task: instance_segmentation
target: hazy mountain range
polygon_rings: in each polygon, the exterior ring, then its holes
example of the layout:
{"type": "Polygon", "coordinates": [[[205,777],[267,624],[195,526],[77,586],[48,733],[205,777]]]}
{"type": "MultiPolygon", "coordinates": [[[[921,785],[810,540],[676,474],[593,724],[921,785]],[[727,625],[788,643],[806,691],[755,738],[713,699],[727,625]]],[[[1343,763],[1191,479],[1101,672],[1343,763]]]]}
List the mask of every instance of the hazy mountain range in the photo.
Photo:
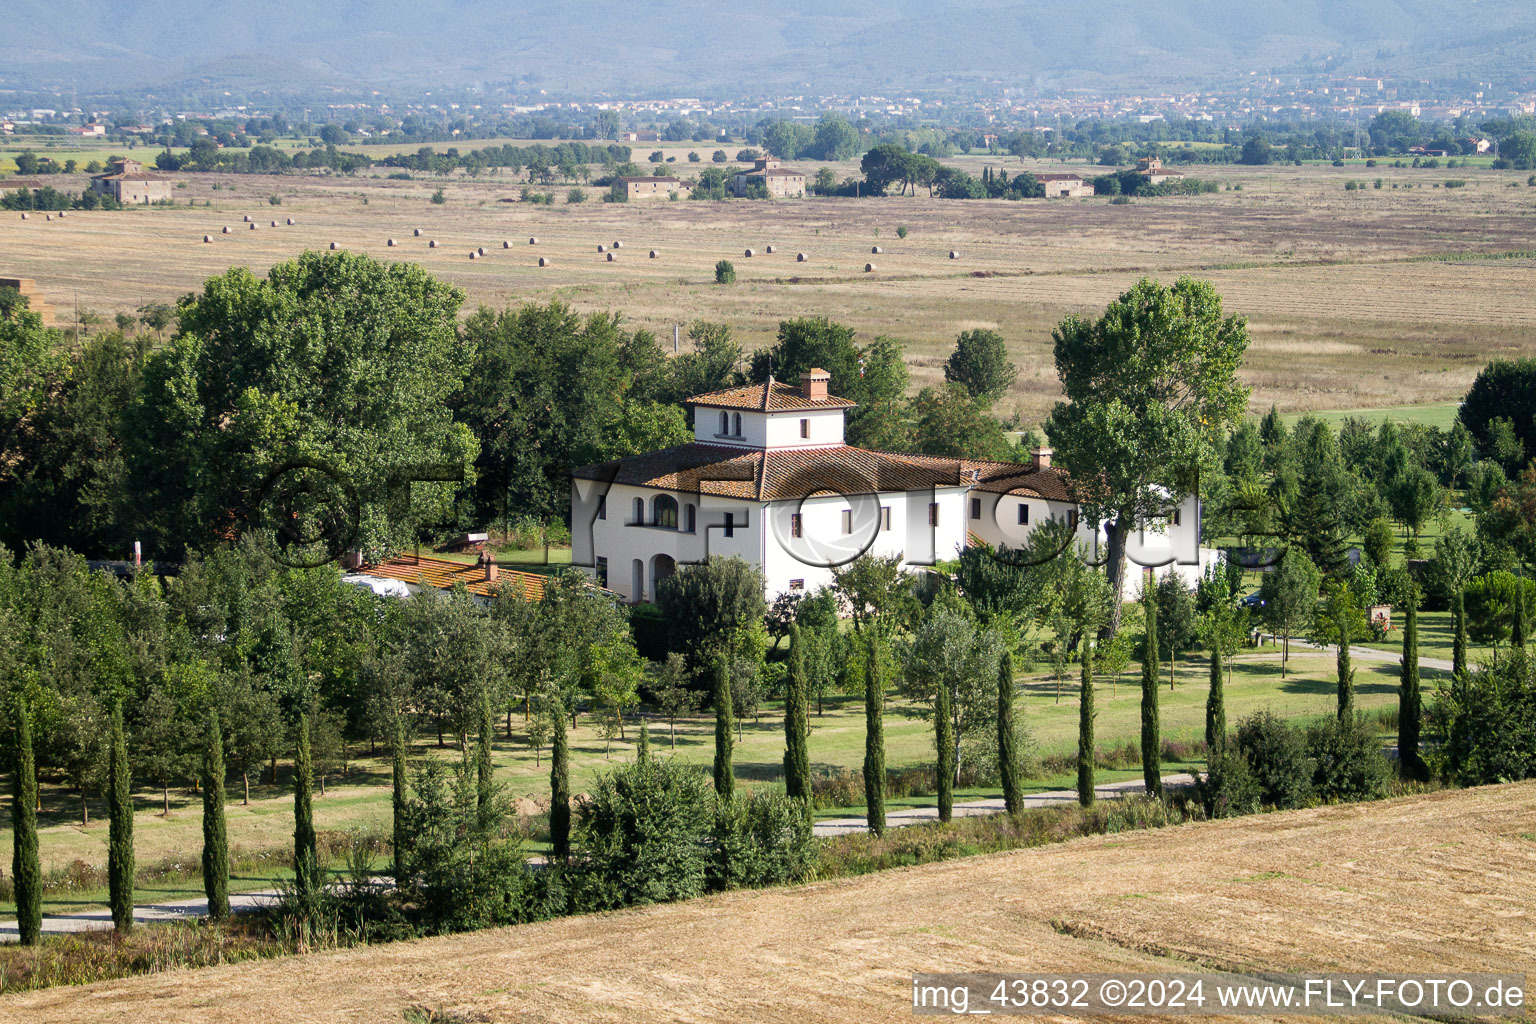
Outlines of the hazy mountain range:
{"type": "Polygon", "coordinates": [[[781,0],[776,4],[622,0],[534,4],[521,0],[48,0],[14,0],[7,8],[0,82],[10,89],[73,84],[80,88],[218,86],[296,88],[330,85],[386,90],[528,83],[554,94],[759,94],[907,91],[963,83],[1149,88],[1312,67],[1331,57],[1340,70],[1462,81],[1503,80],[1536,68],[1536,3],[1531,0],[1035,0],[781,0]]]}

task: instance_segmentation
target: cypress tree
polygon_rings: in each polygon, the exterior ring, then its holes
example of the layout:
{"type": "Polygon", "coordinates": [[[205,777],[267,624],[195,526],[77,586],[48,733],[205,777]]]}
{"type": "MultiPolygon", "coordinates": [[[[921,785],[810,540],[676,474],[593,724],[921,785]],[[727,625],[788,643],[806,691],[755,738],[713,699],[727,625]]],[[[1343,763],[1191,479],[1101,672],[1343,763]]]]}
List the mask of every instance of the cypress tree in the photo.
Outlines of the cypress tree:
{"type": "Polygon", "coordinates": [[[784,758],[784,775],[787,795],[792,798],[808,799],[811,795],[808,743],[808,714],[807,697],[808,689],[799,626],[791,624],[789,632],[790,639],[785,707],[785,728],[786,748],[784,758]]]}
{"type": "Polygon", "coordinates": [[[951,708],[951,696],[947,682],[941,678],[938,683],[934,707],[935,719],[935,738],[937,758],[936,772],[938,811],[939,822],[947,823],[952,820],[954,777],[955,771],[954,733],[951,708]]]}
{"type": "Polygon", "coordinates": [[[1226,739],[1226,718],[1225,714],[1223,669],[1220,649],[1213,644],[1211,655],[1209,689],[1206,710],[1205,738],[1207,749],[1207,766],[1216,764],[1224,750],[1226,739]]]}
{"type": "Polygon", "coordinates": [[[1464,595],[1464,588],[1457,587],[1452,596],[1452,608],[1454,632],[1453,639],[1453,674],[1459,678],[1465,677],[1467,670],[1467,649],[1468,639],[1464,595]]]}
{"type": "Polygon", "coordinates": [[[1159,720],[1157,616],[1154,589],[1148,585],[1144,601],[1146,621],[1142,673],[1141,744],[1145,790],[1149,795],[1160,796],[1162,791],[1160,772],[1160,733],[1159,720]]]}
{"type": "Polygon", "coordinates": [[[1005,808],[1011,814],[1021,810],[1019,770],[1017,760],[1017,739],[1014,718],[1014,684],[1011,652],[1005,651],[1000,660],[997,684],[997,722],[998,758],[1005,808]]]}
{"type": "Polygon", "coordinates": [[[294,850],[295,891],[302,902],[314,896],[318,888],[318,857],[312,810],[313,766],[311,752],[311,741],[308,717],[301,714],[298,721],[294,779],[294,809],[295,817],[294,850]]]}
{"type": "Polygon", "coordinates": [[[637,763],[644,764],[650,760],[650,740],[647,720],[642,718],[640,722],[637,750],[637,763]]]}
{"type": "Polygon", "coordinates": [[[488,695],[482,695],[479,728],[475,756],[477,821],[482,831],[488,831],[496,827],[494,773],[491,747],[494,730],[494,723],[488,695]]]}
{"type": "Polygon", "coordinates": [[[13,826],[13,884],[17,913],[19,942],[23,945],[35,945],[39,942],[41,926],[41,877],[36,816],[38,797],[30,715],[24,695],[18,696],[16,704],[15,753],[12,818],[13,826]]]}
{"type": "Polygon", "coordinates": [[[1399,769],[1401,777],[1408,781],[1421,781],[1427,777],[1426,767],[1419,751],[1421,728],[1421,697],[1419,671],[1417,613],[1417,594],[1411,594],[1407,605],[1404,625],[1402,666],[1399,700],[1399,769]]]}
{"type": "Polygon", "coordinates": [[[404,715],[396,714],[393,741],[392,790],[392,824],[393,874],[398,889],[407,873],[407,863],[410,855],[408,831],[406,824],[407,785],[406,742],[404,715]]]}
{"type": "Polygon", "coordinates": [[[1081,658],[1080,708],[1080,722],[1077,773],[1077,788],[1079,804],[1084,807],[1091,807],[1095,800],[1095,744],[1094,725],[1095,709],[1094,704],[1095,696],[1092,672],[1092,641],[1086,630],[1082,639],[1081,658]]]}
{"type": "Polygon", "coordinates": [[[570,793],[568,773],[568,743],[563,705],[556,699],[551,702],[550,712],[552,727],[550,832],[554,858],[565,860],[570,857],[570,793]]]}
{"type": "Polygon", "coordinates": [[[1339,641],[1337,647],[1336,665],[1338,678],[1337,687],[1337,716],[1340,721],[1344,721],[1352,715],[1354,709],[1353,674],[1351,663],[1349,625],[1347,614],[1341,614],[1338,619],[1339,641]]]}
{"type": "Polygon", "coordinates": [[[882,835],[886,827],[884,801],[885,757],[883,734],[883,695],[885,676],[884,651],[881,639],[872,627],[868,632],[868,648],[865,669],[866,741],[864,769],[868,827],[873,834],[882,835]]]}
{"type": "Polygon", "coordinates": [[[1525,648],[1527,640],[1527,626],[1525,604],[1525,593],[1524,578],[1517,576],[1513,603],[1511,641],[1512,648],[1525,648]]]}
{"type": "Polygon", "coordinates": [[[718,797],[723,800],[730,800],[734,792],[733,755],[733,710],[729,679],[729,665],[726,655],[722,653],[716,657],[713,696],[715,711],[715,755],[713,769],[714,786],[718,797]]]}
{"type": "Polygon", "coordinates": [[[208,916],[215,921],[225,920],[229,915],[228,883],[229,863],[225,814],[225,765],[220,724],[217,710],[211,710],[208,717],[202,776],[203,800],[203,838],[202,867],[204,886],[208,901],[208,916]]]}
{"type": "Polygon", "coordinates": [[[135,860],[133,834],[133,812],[131,770],[126,749],[121,704],[113,708],[110,727],[108,771],[109,831],[108,868],[109,884],[109,898],[115,930],[124,935],[132,929],[133,921],[135,860]]]}

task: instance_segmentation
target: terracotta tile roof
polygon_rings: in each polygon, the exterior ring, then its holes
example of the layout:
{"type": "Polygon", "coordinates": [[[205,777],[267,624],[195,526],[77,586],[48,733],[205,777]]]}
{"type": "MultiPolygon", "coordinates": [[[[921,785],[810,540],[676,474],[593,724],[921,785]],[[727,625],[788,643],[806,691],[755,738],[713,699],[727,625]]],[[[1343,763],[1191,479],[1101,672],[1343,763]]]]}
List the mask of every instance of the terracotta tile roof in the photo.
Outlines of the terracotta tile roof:
{"type": "Polygon", "coordinates": [[[460,581],[470,593],[490,597],[499,589],[519,589],[528,600],[539,600],[543,597],[544,581],[541,575],[512,570],[498,565],[498,578],[494,583],[484,580],[484,568],[474,562],[461,562],[427,556],[402,555],[358,570],[360,574],[383,579],[394,579],[409,584],[448,589],[460,581]]]}
{"type": "Polygon", "coordinates": [[[1072,173],[1044,173],[1034,175],[1037,181],[1081,181],[1085,180],[1083,175],[1072,173]]]}
{"type": "Polygon", "coordinates": [[[1048,469],[1037,472],[1027,465],[886,452],[843,445],[800,449],[749,449],[697,442],[573,470],[574,477],[627,485],[748,500],[794,499],[825,492],[849,495],[971,485],[981,490],[1003,493],[1015,492],[1052,500],[1070,501],[1069,482],[1063,470],[1048,469]]]}
{"type": "Polygon", "coordinates": [[[691,397],[686,400],[690,405],[763,411],[796,411],[854,407],[858,403],[830,395],[824,399],[814,400],[807,398],[799,387],[770,378],[767,382],[725,389],[691,397]]]}

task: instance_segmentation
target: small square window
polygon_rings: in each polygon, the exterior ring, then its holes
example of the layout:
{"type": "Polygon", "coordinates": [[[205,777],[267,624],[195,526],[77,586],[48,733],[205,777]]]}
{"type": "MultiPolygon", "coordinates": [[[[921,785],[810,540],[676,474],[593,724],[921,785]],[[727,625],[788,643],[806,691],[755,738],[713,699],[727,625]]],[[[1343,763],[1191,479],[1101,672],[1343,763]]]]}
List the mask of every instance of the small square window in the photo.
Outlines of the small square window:
{"type": "Polygon", "coordinates": [[[980,520],[982,517],[982,503],[980,498],[973,497],[970,501],[970,518],[973,520],[980,520]]]}
{"type": "Polygon", "coordinates": [[[1175,526],[1179,526],[1181,522],[1181,510],[1175,509],[1172,514],[1170,520],[1171,525],[1175,526]]]}
{"type": "Polygon", "coordinates": [[[1025,503],[1021,502],[1018,506],[1017,517],[1017,521],[1019,525],[1029,525],[1029,506],[1025,503]]]}
{"type": "Polygon", "coordinates": [[[789,589],[792,591],[799,591],[804,590],[805,584],[804,579],[793,579],[789,581],[789,589]]]}
{"type": "Polygon", "coordinates": [[[853,514],[851,509],[846,509],[841,512],[842,526],[842,531],[844,535],[852,534],[853,530],[853,514]]]}
{"type": "Polygon", "coordinates": [[[791,516],[790,532],[793,537],[798,538],[803,537],[803,518],[801,513],[793,513],[791,516]]]}
{"type": "Polygon", "coordinates": [[[596,560],[596,578],[598,586],[605,588],[608,586],[608,559],[604,556],[598,556],[596,560]]]}
{"type": "Polygon", "coordinates": [[[799,420],[800,428],[800,437],[807,440],[810,436],[810,421],[807,417],[799,420]]]}
{"type": "Polygon", "coordinates": [[[935,502],[929,504],[928,517],[928,524],[931,526],[939,526],[939,504],[935,502]]]}
{"type": "Polygon", "coordinates": [[[881,524],[880,528],[882,532],[891,530],[891,508],[888,506],[881,506],[881,524]]]}

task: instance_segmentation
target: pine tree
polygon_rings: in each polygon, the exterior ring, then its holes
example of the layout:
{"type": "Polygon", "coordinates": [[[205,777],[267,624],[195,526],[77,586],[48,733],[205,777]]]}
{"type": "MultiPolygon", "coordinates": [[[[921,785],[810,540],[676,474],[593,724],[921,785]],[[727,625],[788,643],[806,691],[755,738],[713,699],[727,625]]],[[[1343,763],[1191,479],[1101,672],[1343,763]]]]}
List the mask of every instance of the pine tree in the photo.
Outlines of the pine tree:
{"type": "Polygon", "coordinates": [[[713,696],[715,715],[715,755],[713,769],[714,787],[719,799],[728,801],[733,795],[734,788],[733,757],[733,708],[729,677],[729,663],[726,655],[721,654],[716,657],[713,696]]]}
{"type": "Polygon", "coordinates": [[[937,757],[936,771],[938,815],[940,823],[947,823],[952,820],[955,767],[954,730],[951,706],[951,696],[947,682],[940,678],[937,688],[934,709],[935,740],[937,757]]]}
{"type": "Polygon", "coordinates": [[[129,932],[133,924],[133,915],[135,863],[133,832],[134,825],[131,772],[124,734],[121,704],[113,708],[110,727],[108,771],[109,829],[108,870],[109,898],[115,929],[122,934],[129,932]]]}
{"type": "Polygon", "coordinates": [[[800,628],[792,623],[789,630],[789,653],[785,708],[785,724],[786,746],[784,761],[786,793],[790,798],[809,799],[811,794],[808,746],[808,682],[806,677],[800,628]]]}
{"type": "Polygon", "coordinates": [[[397,888],[402,885],[407,873],[407,864],[410,858],[409,835],[406,823],[406,812],[408,793],[406,754],[407,750],[404,715],[397,712],[393,737],[392,794],[392,823],[393,873],[397,888]]]}
{"type": "Polygon", "coordinates": [[[204,886],[208,901],[208,917],[216,921],[226,920],[229,915],[228,883],[229,863],[225,814],[225,765],[221,729],[217,710],[209,712],[202,770],[203,806],[203,839],[202,866],[204,886]]]}
{"type": "Polygon", "coordinates": [[[1095,800],[1095,737],[1094,733],[1095,697],[1092,669],[1092,642],[1086,630],[1081,642],[1080,723],[1077,771],[1077,788],[1079,804],[1084,807],[1091,807],[1095,800]]]}
{"type": "Polygon", "coordinates": [[[1141,742],[1145,789],[1148,795],[1160,796],[1162,791],[1160,771],[1160,733],[1159,720],[1157,614],[1154,588],[1148,585],[1144,601],[1146,618],[1142,677],[1141,742]]]}
{"type": "Polygon", "coordinates": [[[885,775],[885,754],[883,736],[883,701],[885,677],[884,646],[876,631],[872,627],[868,632],[868,649],[865,668],[866,742],[864,770],[868,827],[876,835],[882,835],[886,826],[884,801],[885,775]]]}
{"type": "Polygon", "coordinates": [[[1467,671],[1467,651],[1468,639],[1464,592],[1463,588],[1458,587],[1452,595],[1453,633],[1453,672],[1456,678],[1465,678],[1467,671]]]}
{"type": "Polygon", "coordinates": [[[1207,766],[1217,764],[1224,750],[1226,739],[1226,720],[1224,698],[1223,666],[1219,648],[1213,644],[1211,653],[1209,690],[1206,707],[1205,739],[1207,748],[1207,766]]]}
{"type": "Polygon", "coordinates": [[[23,945],[35,945],[39,942],[41,926],[41,871],[38,846],[37,815],[38,795],[30,713],[24,696],[18,696],[16,703],[14,786],[12,814],[13,834],[13,888],[17,911],[19,943],[23,945]]]}
{"type": "Polygon", "coordinates": [[[1011,652],[1005,651],[1000,660],[997,685],[998,707],[997,722],[998,758],[1005,808],[1010,814],[1016,813],[1022,808],[1017,750],[1017,738],[1014,717],[1014,682],[1011,652]]]}
{"type": "Polygon", "coordinates": [[[569,755],[564,709],[558,699],[553,701],[549,710],[552,727],[550,830],[553,856],[562,862],[570,857],[570,797],[568,761],[569,755]]]}
{"type": "Polygon", "coordinates": [[[298,720],[294,780],[294,810],[295,816],[294,851],[295,891],[301,902],[309,901],[318,891],[318,861],[316,835],[314,830],[312,806],[313,772],[309,718],[301,713],[298,720]]]}
{"type": "Polygon", "coordinates": [[[1408,781],[1422,781],[1427,778],[1426,766],[1419,751],[1422,713],[1419,667],[1417,614],[1417,594],[1411,594],[1406,607],[1403,638],[1403,651],[1399,703],[1399,769],[1401,777],[1408,781]]]}
{"type": "Polygon", "coordinates": [[[1338,622],[1338,635],[1336,665],[1338,679],[1337,686],[1337,716],[1340,721],[1346,721],[1353,713],[1354,709],[1353,672],[1351,662],[1350,643],[1351,639],[1349,622],[1347,616],[1341,615],[1338,622]]]}
{"type": "Polygon", "coordinates": [[[649,731],[647,722],[643,717],[640,722],[637,749],[637,763],[644,764],[648,762],[651,756],[649,731]]]}

